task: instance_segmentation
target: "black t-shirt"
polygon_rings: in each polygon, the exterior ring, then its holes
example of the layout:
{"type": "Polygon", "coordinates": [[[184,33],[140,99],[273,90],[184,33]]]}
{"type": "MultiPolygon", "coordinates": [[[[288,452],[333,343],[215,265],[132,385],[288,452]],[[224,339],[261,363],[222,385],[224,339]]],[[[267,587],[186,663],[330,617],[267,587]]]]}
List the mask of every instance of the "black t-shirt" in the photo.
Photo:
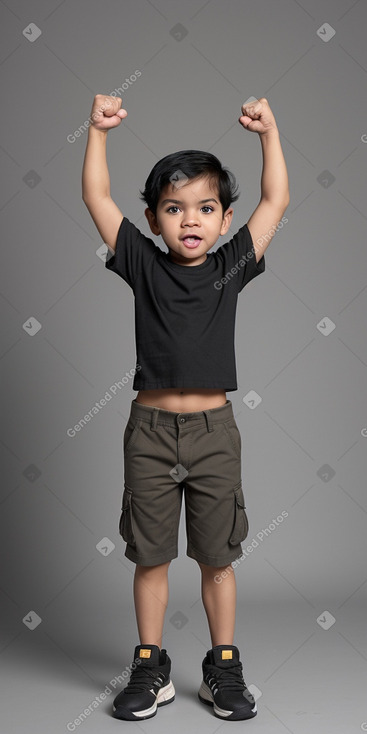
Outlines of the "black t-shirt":
{"type": "Polygon", "coordinates": [[[205,261],[197,266],[180,265],[171,261],[170,252],[166,253],[124,216],[118,231],[115,254],[108,248],[105,267],[123,278],[133,290],[135,298],[135,338],[137,359],[133,384],[133,390],[183,387],[188,388],[218,388],[227,391],[237,390],[237,380],[234,347],[235,321],[238,294],[250,280],[265,270],[265,260],[264,255],[257,264],[252,239],[247,224],[241,227],[229,242],[222,245],[214,252],[209,252],[205,261]]]}

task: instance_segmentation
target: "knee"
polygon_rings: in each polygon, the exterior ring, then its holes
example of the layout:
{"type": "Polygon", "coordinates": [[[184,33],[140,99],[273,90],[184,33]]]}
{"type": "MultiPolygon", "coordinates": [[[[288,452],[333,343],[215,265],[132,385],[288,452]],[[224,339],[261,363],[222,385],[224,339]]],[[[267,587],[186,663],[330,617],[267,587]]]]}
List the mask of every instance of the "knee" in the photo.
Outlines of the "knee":
{"type": "Polygon", "coordinates": [[[149,566],[138,564],[136,564],[136,572],[140,573],[151,574],[161,574],[167,573],[170,565],[171,561],[166,562],[166,563],[149,566]]]}
{"type": "Polygon", "coordinates": [[[232,574],[233,574],[233,568],[231,564],[224,566],[210,566],[197,561],[199,566],[201,570],[202,576],[205,581],[212,580],[217,584],[222,583],[222,581],[232,574]]]}
{"type": "Polygon", "coordinates": [[[226,566],[214,566],[205,564],[199,561],[197,561],[198,564],[203,573],[215,573],[219,571],[219,572],[228,567],[226,566]]]}
{"type": "Polygon", "coordinates": [[[221,566],[220,568],[213,566],[208,565],[198,561],[197,562],[200,568],[202,575],[206,577],[210,576],[214,576],[214,575],[222,570],[221,566]]]}

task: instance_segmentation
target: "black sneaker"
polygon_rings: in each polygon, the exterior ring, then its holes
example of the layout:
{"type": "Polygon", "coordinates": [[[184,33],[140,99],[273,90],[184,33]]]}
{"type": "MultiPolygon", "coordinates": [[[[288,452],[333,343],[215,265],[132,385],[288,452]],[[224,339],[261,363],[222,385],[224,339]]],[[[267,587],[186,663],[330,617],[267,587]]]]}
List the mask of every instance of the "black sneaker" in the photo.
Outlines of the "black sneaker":
{"type": "Polygon", "coordinates": [[[218,645],[208,651],[202,663],[203,679],[198,694],[200,701],[214,707],[214,714],[220,718],[230,720],[240,720],[254,717],[257,713],[257,708],[255,700],[245,684],[242,673],[242,664],[239,659],[239,651],[236,646],[226,645],[218,645]]]}
{"type": "Polygon", "coordinates": [[[161,649],[156,645],[138,645],[135,649],[134,660],[135,666],[132,670],[128,684],[116,697],[113,702],[113,716],[118,719],[133,720],[139,720],[151,718],[157,713],[157,707],[173,702],[175,695],[175,689],[170,679],[171,661],[165,649],[161,649]]]}

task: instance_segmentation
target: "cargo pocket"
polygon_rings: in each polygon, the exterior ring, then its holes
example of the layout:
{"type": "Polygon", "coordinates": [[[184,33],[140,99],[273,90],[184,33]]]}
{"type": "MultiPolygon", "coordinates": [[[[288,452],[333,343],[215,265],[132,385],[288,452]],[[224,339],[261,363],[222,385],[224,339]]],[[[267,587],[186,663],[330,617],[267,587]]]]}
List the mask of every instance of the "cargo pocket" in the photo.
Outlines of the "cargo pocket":
{"type": "Polygon", "coordinates": [[[237,545],[247,537],[249,528],[248,520],[245,508],[245,502],[242,487],[242,480],[233,488],[234,498],[234,523],[229,540],[229,545],[237,545]]]}
{"type": "Polygon", "coordinates": [[[135,546],[136,543],[133,529],[132,508],[132,490],[125,484],[122,500],[122,509],[120,517],[119,526],[119,532],[122,537],[125,541],[131,545],[135,546]]]}

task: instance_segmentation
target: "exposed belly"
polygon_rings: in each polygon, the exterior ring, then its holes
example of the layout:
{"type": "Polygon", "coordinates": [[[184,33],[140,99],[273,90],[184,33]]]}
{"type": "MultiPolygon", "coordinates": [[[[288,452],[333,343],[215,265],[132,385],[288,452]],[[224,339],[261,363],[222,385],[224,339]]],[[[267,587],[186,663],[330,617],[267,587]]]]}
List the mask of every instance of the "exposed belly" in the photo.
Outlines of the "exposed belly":
{"type": "Polygon", "coordinates": [[[140,390],[135,398],[136,402],[151,406],[156,407],[175,412],[194,412],[218,407],[226,403],[226,392],[221,389],[200,388],[196,389],[192,388],[165,388],[167,389],[145,390],[140,390]]]}

